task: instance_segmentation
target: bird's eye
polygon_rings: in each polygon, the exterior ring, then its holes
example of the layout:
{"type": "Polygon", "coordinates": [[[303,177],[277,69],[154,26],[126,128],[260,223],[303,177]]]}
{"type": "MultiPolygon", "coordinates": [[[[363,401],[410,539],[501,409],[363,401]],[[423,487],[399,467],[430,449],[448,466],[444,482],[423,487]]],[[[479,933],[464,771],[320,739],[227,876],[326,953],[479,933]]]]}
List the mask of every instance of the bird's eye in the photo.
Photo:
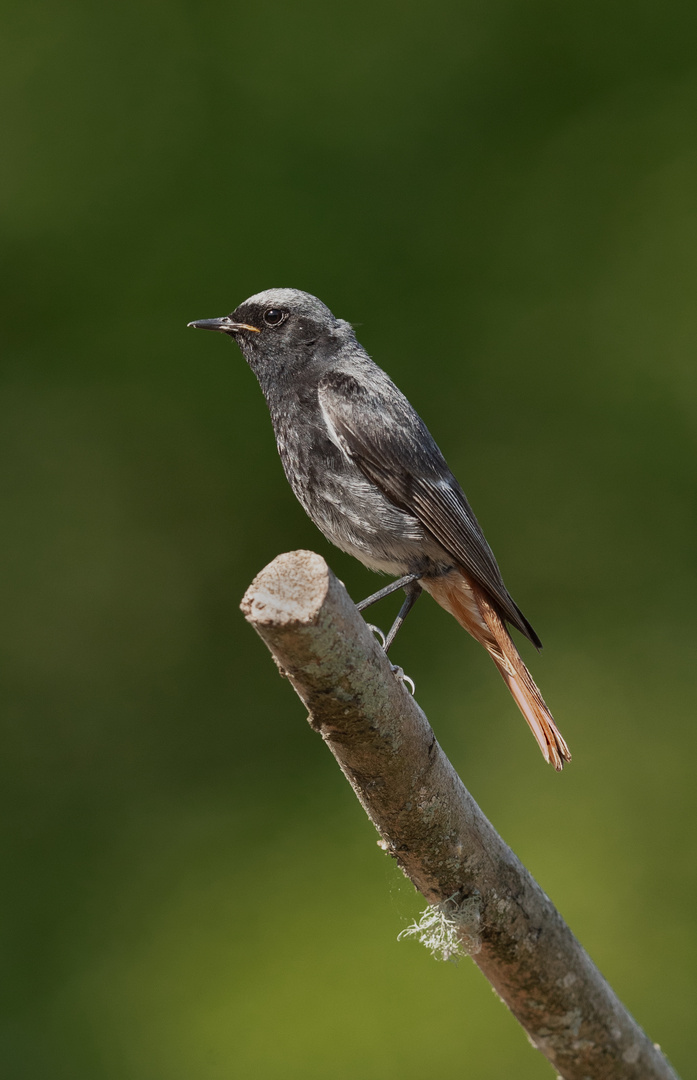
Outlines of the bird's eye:
{"type": "Polygon", "coordinates": [[[274,308],[269,308],[264,313],[263,317],[266,324],[272,326],[277,326],[287,317],[287,313],[280,309],[274,308]]]}

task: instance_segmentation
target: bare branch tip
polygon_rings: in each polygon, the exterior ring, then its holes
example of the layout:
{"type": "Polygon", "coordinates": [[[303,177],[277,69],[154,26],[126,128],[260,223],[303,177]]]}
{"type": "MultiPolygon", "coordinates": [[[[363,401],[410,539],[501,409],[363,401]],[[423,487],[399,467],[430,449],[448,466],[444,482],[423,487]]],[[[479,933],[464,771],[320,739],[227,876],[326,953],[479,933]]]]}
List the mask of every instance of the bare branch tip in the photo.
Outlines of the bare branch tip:
{"type": "Polygon", "coordinates": [[[330,582],[330,571],[325,560],[314,552],[302,550],[280,554],[258,574],[243,597],[240,607],[247,620],[253,625],[275,625],[282,627],[312,623],[317,616],[326,598],[330,582]]]}

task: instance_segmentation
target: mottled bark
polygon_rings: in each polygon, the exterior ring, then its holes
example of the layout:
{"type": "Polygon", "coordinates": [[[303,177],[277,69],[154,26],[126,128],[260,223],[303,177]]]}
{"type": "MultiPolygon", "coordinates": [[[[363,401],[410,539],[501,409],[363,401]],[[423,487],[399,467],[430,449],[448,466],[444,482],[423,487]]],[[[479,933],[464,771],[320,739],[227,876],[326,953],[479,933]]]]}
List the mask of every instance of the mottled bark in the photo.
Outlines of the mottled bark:
{"type": "Polygon", "coordinates": [[[438,905],[463,945],[540,1050],[565,1080],[676,1080],[676,1075],[662,1054],[631,1017],[564,922],[555,907],[481,812],[438,744],[426,718],[402,682],[396,679],[390,664],[343,587],[318,554],[300,551],[279,556],[257,576],[244,598],[242,609],[309,710],[309,722],[327,743],[381,837],[381,843],[431,905],[438,905]]]}

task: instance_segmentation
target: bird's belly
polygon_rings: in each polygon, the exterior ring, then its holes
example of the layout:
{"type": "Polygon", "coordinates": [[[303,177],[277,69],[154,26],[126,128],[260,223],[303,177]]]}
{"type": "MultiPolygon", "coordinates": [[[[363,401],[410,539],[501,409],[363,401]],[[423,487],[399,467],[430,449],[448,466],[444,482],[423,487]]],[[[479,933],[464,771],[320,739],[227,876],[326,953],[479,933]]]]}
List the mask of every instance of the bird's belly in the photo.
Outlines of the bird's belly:
{"type": "Polygon", "coordinates": [[[333,471],[323,470],[314,483],[309,475],[304,482],[298,482],[298,471],[291,483],[299,500],[310,517],[327,539],[374,571],[398,576],[408,573],[440,572],[453,561],[413,515],[399,509],[353,465],[333,471]]]}

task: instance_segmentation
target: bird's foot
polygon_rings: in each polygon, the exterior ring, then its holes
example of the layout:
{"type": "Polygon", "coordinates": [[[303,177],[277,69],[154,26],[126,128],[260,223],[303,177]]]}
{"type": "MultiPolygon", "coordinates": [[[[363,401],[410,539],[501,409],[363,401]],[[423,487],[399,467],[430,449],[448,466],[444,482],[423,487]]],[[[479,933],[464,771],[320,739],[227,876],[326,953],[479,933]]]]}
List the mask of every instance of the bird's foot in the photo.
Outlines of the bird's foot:
{"type": "Polygon", "coordinates": [[[386,644],[386,637],[383,631],[378,627],[372,624],[366,623],[368,628],[378,639],[381,646],[384,651],[386,644]]]}
{"type": "MultiPolygon", "coordinates": [[[[414,682],[410,677],[406,675],[401,667],[393,664],[391,667],[392,672],[397,680],[408,686],[412,695],[415,696],[415,686],[414,682]]],[[[383,631],[378,627],[372,624],[366,623],[368,628],[377,638],[383,650],[386,650],[387,643],[387,639],[383,631]]]]}
{"type": "Polygon", "coordinates": [[[415,686],[414,682],[410,677],[406,675],[401,667],[397,665],[391,665],[393,674],[397,680],[408,686],[413,697],[415,694],[415,686]]]}

